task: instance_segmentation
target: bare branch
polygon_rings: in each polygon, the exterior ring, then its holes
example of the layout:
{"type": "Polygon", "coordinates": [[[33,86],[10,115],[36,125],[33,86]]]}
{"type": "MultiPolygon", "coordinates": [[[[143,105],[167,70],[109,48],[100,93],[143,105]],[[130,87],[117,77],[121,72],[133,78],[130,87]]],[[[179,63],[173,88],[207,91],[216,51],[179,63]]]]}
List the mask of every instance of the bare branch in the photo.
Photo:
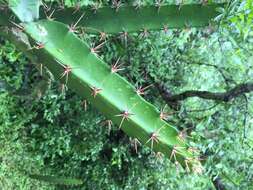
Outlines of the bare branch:
{"type": "Polygon", "coordinates": [[[227,91],[228,92],[219,93],[215,93],[207,91],[202,91],[192,90],[186,91],[182,93],[166,97],[166,100],[170,102],[175,102],[179,101],[184,100],[190,97],[198,97],[200,98],[214,100],[227,102],[239,96],[249,92],[253,91],[253,83],[242,83],[227,91]]]}

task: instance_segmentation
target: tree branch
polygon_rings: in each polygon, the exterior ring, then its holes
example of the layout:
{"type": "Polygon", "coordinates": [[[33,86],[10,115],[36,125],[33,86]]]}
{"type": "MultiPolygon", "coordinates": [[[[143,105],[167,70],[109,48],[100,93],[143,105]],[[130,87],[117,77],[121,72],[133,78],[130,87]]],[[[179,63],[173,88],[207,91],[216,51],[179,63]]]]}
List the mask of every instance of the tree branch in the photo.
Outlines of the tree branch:
{"type": "Polygon", "coordinates": [[[220,177],[216,177],[215,180],[212,176],[212,182],[216,190],[226,190],[226,188],[222,181],[220,177]]]}
{"type": "Polygon", "coordinates": [[[163,94],[165,95],[162,95],[165,100],[169,102],[176,102],[184,100],[190,97],[197,97],[205,99],[227,102],[239,96],[249,92],[253,91],[253,83],[244,83],[240,84],[228,91],[223,93],[215,93],[207,91],[200,91],[192,90],[186,91],[182,93],[174,95],[168,94],[163,88],[163,94]]]}

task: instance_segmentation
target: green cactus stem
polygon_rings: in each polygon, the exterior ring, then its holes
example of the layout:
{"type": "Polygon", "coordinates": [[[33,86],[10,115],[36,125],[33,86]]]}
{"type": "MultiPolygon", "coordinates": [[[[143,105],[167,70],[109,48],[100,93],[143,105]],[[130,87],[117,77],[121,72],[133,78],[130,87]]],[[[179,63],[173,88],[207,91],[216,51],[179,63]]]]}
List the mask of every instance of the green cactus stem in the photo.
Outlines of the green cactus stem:
{"type": "MultiPolygon", "coordinates": [[[[97,9],[97,10],[85,8],[81,8],[77,10],[74,8],[67,8],[60,10],[55,10],[51,17],[57,21],[62,22],[68,25],[73,24],[75,20],[76,22],[84,13],[84,17],[79,21],[78,25],[85,28],[87,33],[99,33],[103,32],[107,34],[117,34],[123,32],[131,33],[132,32],[140,32],[146,30],[159,30],[163,29],[165,30],[173,28],[198,27],[208,26],[211,22],[219,13],[217,10],[218,7],[222,7],[226,4],[209,4],[205,5],[199,4],[187,4],[185,5],[167,5],[159,7],[153,6],[149,6],[141,7],[137,9],[133,6],[124,6],[120,7],[116,10],[110,7],[102,7],[97,9]]],[[[48,11],[47,16],[52,13],[53,9],[50,10],[52,11],[48,11]]]]}
{"type": "Polygon", "coordinates": [[[9,2],[9,6],[16,15],[20,15],[19,16],[20,21],[25,22],[29,22],[39,18],[39,13],[40,1],[28,0],[10,0],[9,2]]]}
{"type": "Polygon", "coordinates": [[[187,145],[179,139],[179,133],[176,128],[170,125],[161,118],[160,113],[155,107],[146,101],[138,94],[133,86],[115,72],[95,54],[89,46],[84,42],[77,38],[75,34],[65,25],[55,21],[42,20],[35,22],[31,22],[24,25],[26,33],[36,42],[43,44],[42,48],[32,50],[34,54],[38,56],[38,60],[42,63],[60,80],[90,102],[108,118],[118,125],[125,132],[131,137],[138,139],[143,144],[147,144],[157,152],[161,152],[170,157],[176,146],[178,149],[174,158],[183,165],[185,165],[185,158],[192,159],[193,157],[191,153],[187,151],[187,145]]]}

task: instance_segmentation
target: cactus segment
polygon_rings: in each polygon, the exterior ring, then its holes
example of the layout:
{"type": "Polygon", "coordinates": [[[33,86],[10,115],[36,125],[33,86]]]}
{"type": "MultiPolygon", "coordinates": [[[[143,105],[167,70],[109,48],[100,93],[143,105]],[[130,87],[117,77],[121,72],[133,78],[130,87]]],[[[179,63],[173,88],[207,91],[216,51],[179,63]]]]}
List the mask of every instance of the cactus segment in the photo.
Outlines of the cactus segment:
{"type": "Polygon", "coordinates": [[[84,18],[79,21],[79,26],[84,27],[86,32],[91,33],[99,33],[103,32],[106,34],[116,34],[124,32],[139,32],[145,30],[159,30],[163,29],[166,30],[172,28],[198,27],[207,26],[219,13],[217,10],[218,7],[222,7],[226,4],[210,4],[206,5],[198,4],[188,4],[184,5],[170,5],[160,6],[159,9],[155,6],[150,6],[140,7],[137,11],[135,6],[121,6],[117,11],[110,7],[104,7],[100,8],[95,11],[91,9],[85,8],[81,8],[77,10],[74,8],[68,8],[61,10],[54,11],[53,18],[57,21],[70,25],[81,17],[82,14],[85,14],[84,18]]]}
{"type": "Polygon", "coordinates": [[[43,48],[31,50],[37,58],[39,62],[43,63],[56,77],[64,83],[66,83],[66,75],[62,77],[66,67],[71,68],[68,74],[68,81],[66,85],[74,90],[81,96],[89,101],[108,118],[121,127],[123,131],[127,133],[130,137],[138,139],[141,143],[149,146],[157,152],[163,152],[169,159],[175,147],[181,147],[174,158],[185,167],[185,159],[193,159],[193,154],[187,150],[187,145],[178,139],[179,133],[176,128],[172,126],[160,118],[160,113],[156,108],[141,97],[133,86],[115,72],[111,72],[111,68],[96,55],[92,52],[87,44],[76,37],[74,33],[70,32],[68,27],[62,23],[55,21],[41,20],[36,22],[27,23],[24,25],[25,31],[34,43],[39,42],[44,44],[43,48]],[[94,95],[94,89],[99,89],[95,96],[94,95]],[[151,139],[155,135],[155,139],[151,139]]]}

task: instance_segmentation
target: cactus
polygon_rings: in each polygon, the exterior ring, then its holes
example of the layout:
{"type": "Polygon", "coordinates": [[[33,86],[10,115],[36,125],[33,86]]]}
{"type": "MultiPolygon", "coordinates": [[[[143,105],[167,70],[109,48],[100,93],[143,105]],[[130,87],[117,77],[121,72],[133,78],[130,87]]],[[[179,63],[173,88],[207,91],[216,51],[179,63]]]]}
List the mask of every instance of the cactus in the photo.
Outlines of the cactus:
{"type": "Polygon", "coordinates": [[[42,21],[32,22],[25,24],[25,30],[28,35],[37,42],[44,44],[42,49],[36,50],[40,61],[59,79],[69,87],[75,90],[78,94],[86,99],[90,102],[108,118],[109,118],[130,136],[137,139],[144,144],[148,144],[157,152],[161,152],[167,155],[171,155],[174,146],[180,147],[180,153],[177,159],[183,164],[184,160],[181,154],[188,158],[193,156],[187,152],[184,144],[178,138],[179,134],[175,128],[164,121],[160,113],[152,105],[147,102],[138,94],[136,89],[128,82],[123,78],[118,75],[116,71],[111,68],[99,58],[95,52],[85,43],[80,40],[71,32],[67,26],[61,23],[54,21],[40,20],[42,21]]]}
{"type": "Polygon", "coordinates": [[[39,11],[40,1],[36,1],[20,0],[12,0],[10,1],[9,2],[9,8],[10,6],[12,10],[16,15],[20,15],[19,16],[20,21],[25,22],[29,22],[33,20],[34,19],[38,19],[39,17],[39,11]]]}
{"type": "Polygon", "coordinates": [[[57,11],[54,11],[52,17],[57,21],[70,25],[73,23],[73,19],[77,20],[81,17],[83,13],[85,14],[84,18],[79,21],[78,25],[84,27],[86,32],[95,33],[115,34],[125,32],[129,33],[134,32],[138,32],[146,30],[167,30],[171,28],[198,27],[209,25],[212,19],[219,13],[215,10],[219,7],[224,6],[224,4],[209,4],[205,5],[197,4],[187,4],[185,5],[178,5],[150,6],[140,7],[137,9],[133,6],[122,6],[113,8],[109,7],[102,7],[96,10],[92,9],[85,8],[77,10],[74,8],[68,8],[57,11]]]}
{"type": "MultiPolygon", "coordinates": [[[[199,162],[195,157],[193,149],[187,145],[179,131],[174,127],[165,121],[166,117],[164,112],[158,110],[141,96],[143,89],[135,89],[131,84],[118,74],[119,68],[117,62],[110,68],[107,64],[100,59],[96,52],[99,47],[89,47],[86,42],[80,40],[75,34],[75,30],[76,24],[70,25],[74,21],[68,17],[72,10],[60,11],[56,16],[56,21],[42,19],[37,21],[38,13],[34,12],[28,14],[32,17],[27,18],[27,14],[22,13],[31,8],[19,9],[12,4],[11,8],[18,18],[24,22],[18,25],[22,30],[18,33],[24,32],[27,36],[31,45],[30,48],[27,40],[15,39],[15,35],[11,32],[5,35],[25,52],[24,53],[35,62],[41,63],[47,68],[60,80],[66,85],[75,91],[90,102],[108,118],[109,123],[114,122],[127,134],[134,139],[135,146],[139,143],[145,144],[149,146],[160,155],[162,153],[177,164],[180,164],[189,170],[197,165],[199,167],[199,162]],[[25,50],[25,47],[29,47],[29,51],[25,50]]],[[[202,26],[208,24],[210,20],[217,14],[215,8],[223,5],[218,5],[214,4],[209,6],[193,5],[182,6],[180,10],[175,6],[171,5],[158,8],[153,6],[143,8],[139,11],[133,11],[134,9],[130,7],[123,7],[116,11],[109,8],[103,8],[93,15],[91,11],[87,12],[89,16],[87,20],[82,19],[83,15],[79,17],[78,24],[84,27],[95,29],[95,31],[106,31],[106,33],[117,33],[123,30],[127,32],[139,31],[141,28],[150,29],[160,29],[166,24],[172,23],[167,27],[184,27],[186,22],[191,18],[191,26],[202,26]],[[122,23],[118,25],[114,23],[113,17],[122,23]],[[140,19],[133,19],[134,17],[139,18],[144,16],[148,18],[141,20],[140,19]],[[173,16],[166,16],[167,11],[173,16]]],[[[38,1],[28,3],[24,0],[18,2],[34,7],[38,1]]],[[[9,13],[2,12],[0,14],[6,17],[9,13]]],[[[6,22],[0,20],[0,25],[4,25],[6,22]]]]}

